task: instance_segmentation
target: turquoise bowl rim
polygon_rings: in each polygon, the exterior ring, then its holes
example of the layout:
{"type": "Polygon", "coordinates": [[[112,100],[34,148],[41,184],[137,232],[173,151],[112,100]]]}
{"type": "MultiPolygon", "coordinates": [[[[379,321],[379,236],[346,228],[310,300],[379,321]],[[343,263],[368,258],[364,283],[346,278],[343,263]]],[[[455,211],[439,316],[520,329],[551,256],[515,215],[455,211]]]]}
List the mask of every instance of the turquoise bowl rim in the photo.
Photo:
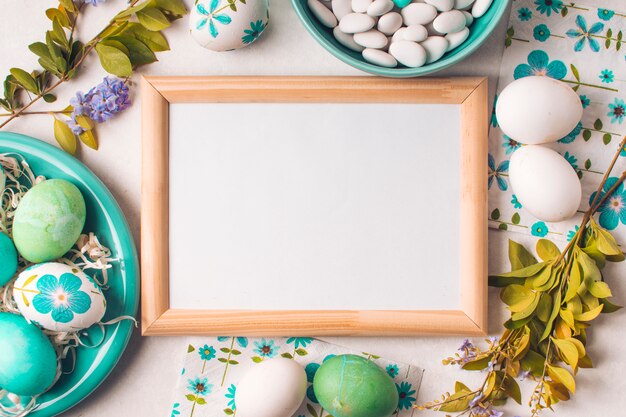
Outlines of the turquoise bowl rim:
{"type": "MultiPolygon", "coordinates": [[[[52,145],[25,135],[8,132],[0,132],[0,148],[8,148],[12,152],[19,153],[27,159],[31,156],[55,165],[55,169],[73,177],[92,193],[106,216],[109,223],[116,227],[107,233],[118,242],[119,254],[124,260],[122,276],[124,285],[122,314],[136,317],[139,304],[139,266],[137,253],[132,234],[124,214],[113,196],[101,180],[79,160],[52,145]]],[[[120,359],[130,340],[135,325],[127,319],[107,327],[107,337],[105,343],[98,348],[97,357],[103,356],[88,369],[88,377],[82,376],[79,385],[63,386],[62,381],[40,397],[41,401],[40,407],[33,411],[29,416],[36,417],[50,417],[65,412],[89,396],[110,374],[120,359]]],[[[45,171],[35,173],[45,175],[45,171]]]]}
{"type": "Polygon", "coordinates": [[[442,59],[418,68],[409,68],[405,67],[393,68],[381,67],[353,57],[345,47],[336,45],[327,39],[322,33],[330,31],[314,18],[308,14],[306,0],[290,0],[300,20],[307,30],[320,45],[334,56],[349,65],[360,70],[376,75],[398,78],[418,77],[440,71],[460,62],[476,51],[493,32],[503,17],[508,6],[509,0],[494,0],[486,14],[478,19],[489,19],[482,31],[476,38],[457,47],[451,55],[446,54],[442,59]]]}

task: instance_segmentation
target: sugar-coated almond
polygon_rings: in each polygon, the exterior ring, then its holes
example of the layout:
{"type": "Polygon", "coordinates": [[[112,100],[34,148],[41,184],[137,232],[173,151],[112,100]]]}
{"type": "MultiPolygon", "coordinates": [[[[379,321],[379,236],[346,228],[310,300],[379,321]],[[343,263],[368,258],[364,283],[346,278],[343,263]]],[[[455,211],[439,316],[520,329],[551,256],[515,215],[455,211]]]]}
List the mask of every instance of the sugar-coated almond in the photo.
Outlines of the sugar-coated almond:
{"type": "Polygon", "coordinates": [[[337,24],[337,19],[333,13],[325,6],[321,2],[317,0],[307,0],[308,7],[309,7],[313,15],[325,26],[329,28],[334,28],[337,24]]]}
{"type": "Polygon", "coordinates": [[[350,13],[342,18],[339,23],[339,27],[344,33],[348,33],[353,34],[367,31],[373,28],[376,24],[376,20],[372,17],[362,13],[350,13]]]}
{"type": "Polygon", "coordinates": [[[426,51],[421,45],[415,42],[407,41],[403,40],[403,41],[394,42],[389,47],[389,53],[400,63],[408,67],[416,68],[422,66],[426,61],[426,51]]]}
{"type": "Polygon", "coordinates": [[[388,67],[396,67],[397,63],[396,59],[388,53],[377,49],[373,49],[367,48],[362,53],[363,58],[371,63],[379,66],[388,67]]]}

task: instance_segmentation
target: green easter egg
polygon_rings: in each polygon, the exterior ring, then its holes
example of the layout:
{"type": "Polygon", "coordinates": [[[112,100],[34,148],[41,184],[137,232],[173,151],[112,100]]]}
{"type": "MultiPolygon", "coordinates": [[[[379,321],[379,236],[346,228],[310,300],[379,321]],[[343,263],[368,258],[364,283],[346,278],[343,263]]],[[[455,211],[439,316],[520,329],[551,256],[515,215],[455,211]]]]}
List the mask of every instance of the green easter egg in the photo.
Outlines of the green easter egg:
{"type": "Polygon", "coordinates": [[[396,409],[398,405],[398,392],[394,383],[387,373],[375,364],[360,356],[354,355],[338,355],[324,362],[315,374],[313,385],[315,395],[322,407],[335,417],[386,417],[391,415],[396,409]]]}
{"type": "Polygon", "coordinates": [[[15,246],[10,238],[4,233],[0,232],[0,287],[6,285],[16,273],[18,265],[18,258],[15,246]]]}
{"type": "Polygon", "coordinates": [[[411,3],[411,0],[393,0],[394,3],[397,7],[402,8],[406,7],[407,5],[411,3]]]}
{"type": "Polygon", "coordinates": [[[76,186],[67,181],[58,179],[53,179],[37,184],[24,195],[16,211],[13,226],[13,236],[15,245],[20,254],[29,261],[35,263],[41,263],[57,259],[67,253],[79,238],[85,223],[86,215],[86,210],[84,198],[76,186]]]}
{"type": "Polygon", "coordinates": [[[14,394],[25,396],[31,396],[39,394],[45,391],[54,383],[57,371],[57,357],[54,349],[50,341],[36,325],[28,323],[23,317],[12,313],[0,312],[0,375],[0,387],[14,394]]]}

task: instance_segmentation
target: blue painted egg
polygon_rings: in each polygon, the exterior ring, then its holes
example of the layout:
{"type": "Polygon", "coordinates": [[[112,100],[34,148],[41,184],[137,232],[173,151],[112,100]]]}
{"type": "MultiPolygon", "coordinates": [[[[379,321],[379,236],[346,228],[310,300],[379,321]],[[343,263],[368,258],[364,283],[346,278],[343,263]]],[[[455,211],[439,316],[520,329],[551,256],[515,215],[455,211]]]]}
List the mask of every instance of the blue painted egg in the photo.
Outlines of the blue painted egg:
{"type": "Polygon", "coordinates": [[[50,341],[37,326],[29,323],[22,317],[13,313],[0,312],[0,387],[14,394],[22,396],[32,396],[40,394],[48,389],[55,381],[57,370],[57,356],[50,341]]]}
{"type": "Polygon", "coordinates": [[[18,258],[16,249],[11,239],[4,233],[0,232],[0,287],[6,285],[16,273],[18,264],[18,258]]]}

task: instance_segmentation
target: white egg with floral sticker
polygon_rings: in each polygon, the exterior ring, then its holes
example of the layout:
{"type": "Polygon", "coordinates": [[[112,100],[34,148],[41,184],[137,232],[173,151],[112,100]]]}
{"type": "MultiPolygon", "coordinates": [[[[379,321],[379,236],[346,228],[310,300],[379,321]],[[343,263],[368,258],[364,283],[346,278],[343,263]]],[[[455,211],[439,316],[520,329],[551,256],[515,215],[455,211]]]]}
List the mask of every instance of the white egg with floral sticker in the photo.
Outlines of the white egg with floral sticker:
{"type": "Polygon", "coordinates": [[[190,32],[195,41],[205,48],[215,51],[228,51],[245,47],[258,39],[267,26],[269,19],[269,0],[198,0],[191,10],[189,18],[190,32]]]}
{"type": "Polygon", "coordinates": [[[98,284],[86,274],[79,269],[60,263],[51,262],[34,265],[21,272],[14,284],[13,296],[20,312],[26,319],[45,329],[54,331],[71,332],[87,328],[102,320],[106,310],[106,300],[98,284]]]}

